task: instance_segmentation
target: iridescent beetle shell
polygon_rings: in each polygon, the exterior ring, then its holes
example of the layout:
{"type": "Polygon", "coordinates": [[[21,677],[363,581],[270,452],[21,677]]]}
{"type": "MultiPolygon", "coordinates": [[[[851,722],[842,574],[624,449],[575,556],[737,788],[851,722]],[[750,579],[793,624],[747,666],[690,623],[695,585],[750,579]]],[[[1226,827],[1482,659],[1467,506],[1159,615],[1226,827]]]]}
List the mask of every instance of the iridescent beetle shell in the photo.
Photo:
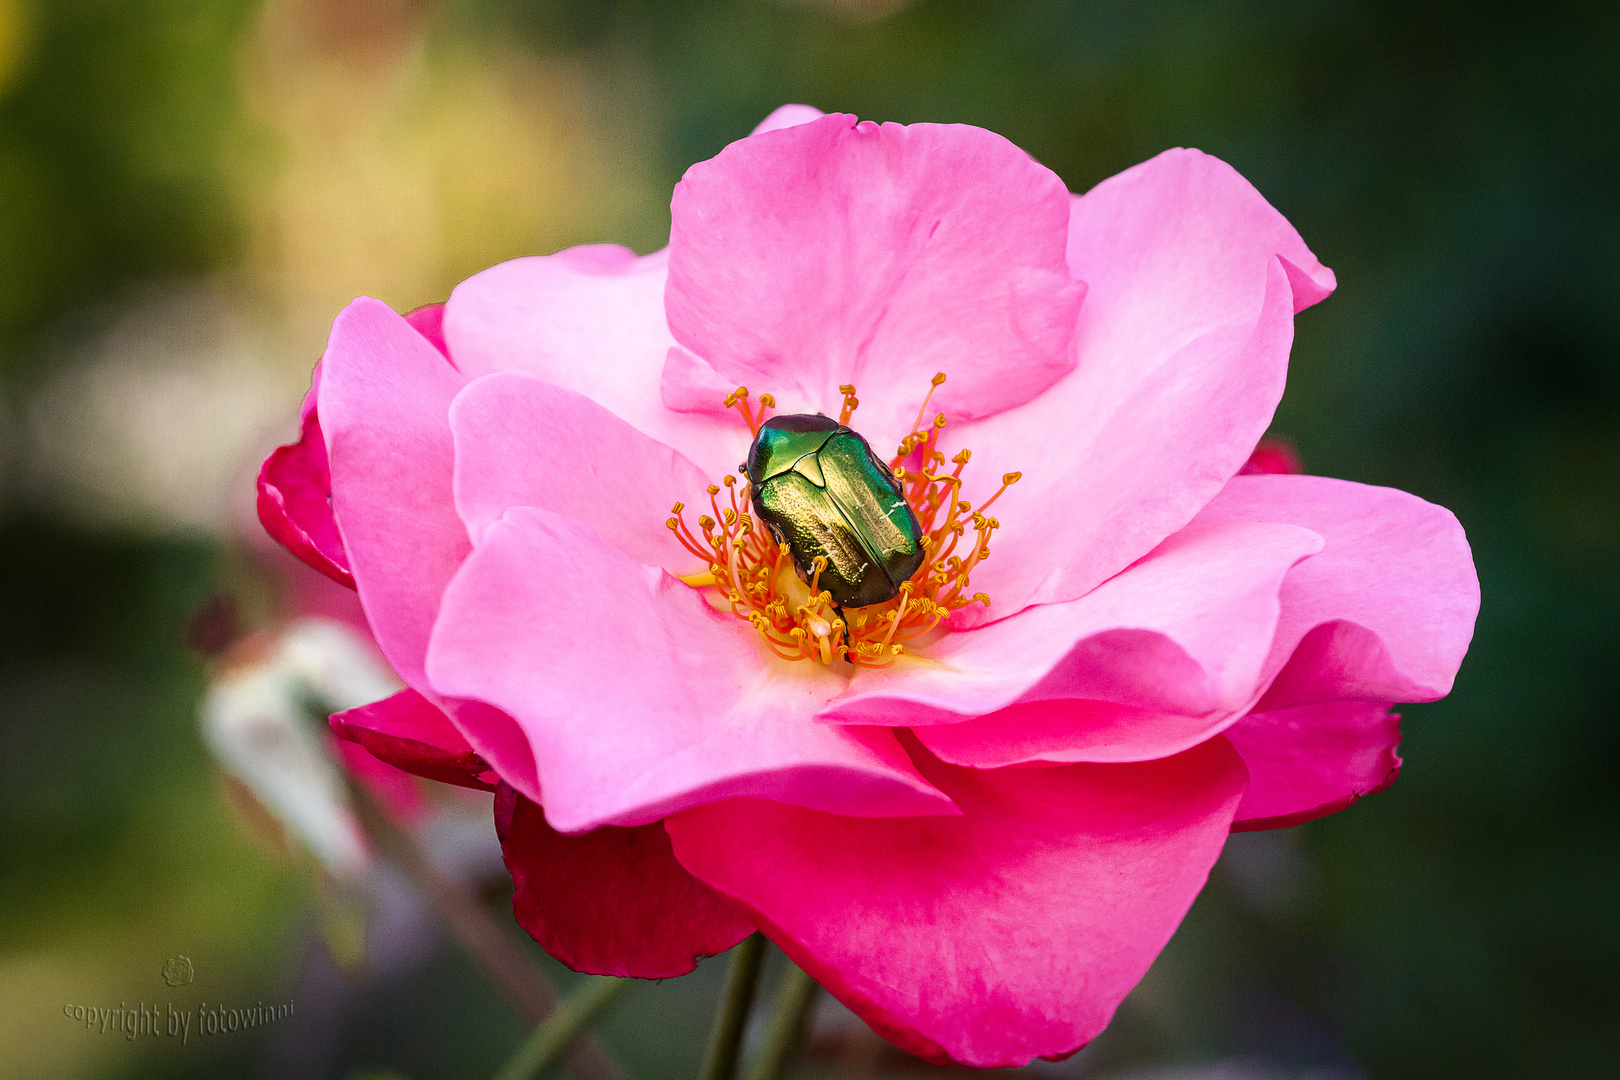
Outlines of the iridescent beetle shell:
{"type": "Polygon", "coordinates": [[[813,562],[820,555],[828,560],[818,582],[839,606],[861,607],[890,600],[925,561],[920,526],[890,469],[878,459],[862,436],[824,414],[775,416],[761,425],[743,467],[752,488],[751,502],[755,514],[779,543],[786,543],[799,575],[808,581],[814,576],[813,562]]]}

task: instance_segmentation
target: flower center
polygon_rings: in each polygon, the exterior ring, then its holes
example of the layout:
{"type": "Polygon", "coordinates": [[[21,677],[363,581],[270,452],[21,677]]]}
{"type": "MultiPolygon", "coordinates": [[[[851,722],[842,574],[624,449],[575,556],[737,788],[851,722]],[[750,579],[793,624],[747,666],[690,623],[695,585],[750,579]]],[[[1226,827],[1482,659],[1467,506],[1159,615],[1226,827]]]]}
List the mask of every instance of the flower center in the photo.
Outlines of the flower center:
{"type": "MultiPolygon", "coordinates": [[[[787,542],[780,542],[755,521],[747,472],[727,476],[706,490],[713,513],[699,515],[695,532],[686,523],[683,503],[675,503],[666,525],[689,552],[708,566],[706,571],[680,577],[695,588],[713,587],[737,618],[751,622],[773,654],[787,660],[812,660],[829,665],[841,661],[863,668],[885,668],[937,627],[951,612],[990,599],[984,592],[969,593],[971,571],[989,555],[989,538],[1000,522],[984,513],[1021,474],[1005,473],[1001,486],[977,511],[961,497],[962,473],[972,454],[965,448],[948,460],[936,447],[947,421],[942,412],[923,424],[932,394],[946,378],[936,374],[911,429],[887,464],[920,529],[923,561],[890,600],[861,607],[839,606],[819,581],[829,562],[824,554],[809,560],[809,574],[801,576],[787,542]],[[975,537],[963,543],[970,526],[975,537]]],[[[740,387],[725,399],[725,406],[737,409],[757,439],[774,401],[770,394],[760,395],[757,409],[750,407],[747,387],[740,387]]],[[[859,404],[854,385],[844,385],[839,425],[846,425],[859,404]]]]}

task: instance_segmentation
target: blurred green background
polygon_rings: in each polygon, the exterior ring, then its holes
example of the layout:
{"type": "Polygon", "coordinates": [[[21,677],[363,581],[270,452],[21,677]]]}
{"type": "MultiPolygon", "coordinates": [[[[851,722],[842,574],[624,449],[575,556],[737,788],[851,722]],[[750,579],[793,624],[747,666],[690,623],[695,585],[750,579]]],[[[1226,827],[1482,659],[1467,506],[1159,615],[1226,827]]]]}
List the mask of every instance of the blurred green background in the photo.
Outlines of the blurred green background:
{"type": "MultiPolygon", "coordinates": [[[[292,436],[296,405],[333,313],[360,292],[404,309],[443,298],[457,280],[499,259],[600,239],[660,247],[674,181],[787,100],[896,121],[962,121],[998,130],[1056,170],[1076,192],[1171,145],[1194,145],[1230,161],[1293,222],[1341,283],[1336,296],[1299,317],[1289,388],[1275,424],[1314,472],[1401,487],[1456,510],[1473,544],[1485,596],[1474,646],[1449,700],[1405,710],[1404,774],[1390,791],[1295,831],[1238,837],[1181,931],[1103,1039],[1047,1074],[1068,1076],[1601,1077],[1620,1068],[1620,270],[1620,5],[1435,3],[848,0],[712,3],[521,0],[0,0],[0,1075],[26,1077],[358,1076],[384,1066],[424,1078],[489,1075],[521,1034],[519,1021],[449,945],[391,978],[352,985],[348,1005],[327,1017],[323,1063],[296,1067],[272,1032],[191,1044],[89,1033],[60,1006],[164,1000],[158,969],[175,952],[197,961],[192,999],[285,1001],[318,962],[319,891],[307,864],[260,843],[228,800],[197,734],[196,710],[209,670],[181,644],[189,613],[217,591],[254,592],[251,474],[263,450],[292,436]]],[[[690,1075],[718,975],[711,962],[690,979],[638,989],[605,1028],[606,1041],[635,1076],[690,1075]]],[[[820,1016],[806,1073],[914,1072],[899,1055],[835,1053],[839,1019],[820,1016]]]]}

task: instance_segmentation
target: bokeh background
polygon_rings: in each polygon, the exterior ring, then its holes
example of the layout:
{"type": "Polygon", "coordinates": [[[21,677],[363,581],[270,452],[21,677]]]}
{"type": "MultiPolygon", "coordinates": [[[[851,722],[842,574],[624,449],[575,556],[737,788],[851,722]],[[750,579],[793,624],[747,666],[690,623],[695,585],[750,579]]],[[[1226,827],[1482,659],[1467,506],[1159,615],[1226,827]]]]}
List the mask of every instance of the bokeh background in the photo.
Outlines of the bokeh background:
{"type": "MultiPolygon", "coordinates": [[[[1339,293],[1299,318],[1289,388],[1274,425],[1319,473],[1402,487],[1456,510],[1472,540],[1485,595],[1476,640],[1449,700],[1405,710],[1404,774],[1390,791],[1291,832],[1238,836],[1184,926],[1103,1039],[1045,1074],[1082,1077],[1592,1077],[1620,1075],[1620,104],[1620,5],[1228,0],[1183,3],[839,0],[732,3],[523,0],[0,0],[0,1074],[21,1077],[362,1076],[382,1067],[420,1078],[489,1076],[523,1033],[521,1021],[455,950],[418,918],[404,959],[322,983],[324,892],[308,861],[265,842],[231,800],[197,733],[208,663],[184,645],[188,620],[211,596],[235,596],[248,624],[274,615],[276,588],[252,537],[250,474],[265,449],[293,436],[297,404],[333,313],[362,292],[402,309],[443,299],[459,279],[497,260],[594,240],[661,247],[673,182],[786,100],[887,120],[972,122],[1005,133],[1080,190],[1171,145],[1194,145],[1230,161],[1286,215],[1339,278],[1339,293]],[[301,1024],[191,1044],[86,1033],[60,1006],[166,1000],[158,969],[176,952],[197,962],[194,999],[278,1002],[304,993],[301,1024]]],[[[603,1039],[633,1077],[691,1075],[720,972],[711,961],[689,979],[638,988],[604,1025],[603,1039]]],[[[924,1075],[823,1009],[802,1075],[924,1075]]]]}

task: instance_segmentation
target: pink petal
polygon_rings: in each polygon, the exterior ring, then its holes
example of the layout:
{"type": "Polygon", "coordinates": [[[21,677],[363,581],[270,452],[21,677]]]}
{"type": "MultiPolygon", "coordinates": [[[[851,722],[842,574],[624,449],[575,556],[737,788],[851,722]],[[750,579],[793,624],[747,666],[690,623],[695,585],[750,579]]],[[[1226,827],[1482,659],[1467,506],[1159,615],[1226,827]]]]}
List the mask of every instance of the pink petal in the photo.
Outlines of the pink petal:
{"type": "Polygon", "coordinates": [[[1284,384],[1294,313],[1330,292],[1334,276],[1315,259],[1289,224],[1230,166],[1195,151],[1175,150],[1128,170],[1072,201],[1067,260],[1074,277],[1090,286],[1076,332],[1078,365],[1072,374],[1020,409],[948,432],[947,444],[974,450],[966,496],[982,503],[1006,471],[1021,470],[1024,478],[1004,495],[994,511],[1004,526],[973,584],[993,597],[994,609],[976,609],[970,618],[981,622],[1014,613],[1028,604],[1073,599],[1128,565],[1186,522],[1241,468],[1268,425],[1284,384]]]}
{"type": "Polygon", "coordinates": [[[404,319],[444,356],[449,360],[449,351],[443,332],[444,304],[435,304],[419,307],[405,314],[404,319]]]}
{"type": "Polygon", "coordinates": [[[830,116],[734,142],[715,158],[691,167],[674,191],[666,308],[674,337],[728,383],[775,395],[783,412],[834,410],[841,399],[837,386],[854,382],[863,401],[857,426],[883,453],[908,431],[933,375],[944,370],[951,379],[934,398],[936,407],[958,417],[984,417],[1029,400],[1073,368],[1072,336],[1083,289],[1070,278],[1064,259],[1068,196],[1059,178],[1001,137],[976,127],[858,123],[851,115],[830,116]]]}
{"type": "Polygon", "coordinates": [[[1329,702],[1249,715],[1226,731],[1226,735],[1242,756],[1250,776],[1250,786],[1238,810],[1233,829],[1239,831],[1287,827],[1346,808],[1362,796],[1384,790],[1396,779],[1402,762],[1395,752],[1400,739],[1399,717],[1379,702],[1329,702]]]}
{"type": "Polygon", "coordinates": [[[748,448],[747,428],[668,410],[661,399],[660,380],[667,353],[676,344],[665,322],[664,299],[667,259],[663,252],[640,259],[627,249],[607,244],[569,249],[551,256],[517,259],[488,269],[457,285],[445,309],[444,331],[458,367],[470,377],[504,371],[548,381],[587,396],[646,435],[682,452],[715,480],[736,468],[748,448]]]}
{"type": "Polygon", "coordinates": [[[392,667],[406,683],[448,711],[479,755],[519,788],[538,794],[530,750],[511,720],[496,710],[440,701],[433,695],[422,664],[443,589],[471,546],[452,501],[453,449],[447,408],[465,380],[427,340],[379,301],[361,297],[337,316],[322,364],[320,411],[331,465],[333,509],[373,634],[392,667]]]}
{"type": "Polygon", "coordinates": [[[581,832],[606,824],[643,825],[684,806],[745,794],[856,815],[950,813],[949,802],[919,777],[889,731],[851,731],[813,722],[814,715],[843,680],[805,663],[771,662],[753,627],[710,608],[697,593],[658,568],[641,565],[580,523],[544,510],[518,507],[490,527],[446,592],[427,663],[434,687],[448,697],[481,701],[514,717],[532,746],[548,820],[562,832],[581,832]]]}
{"type": "Polygon", "coordinates": [[[451,406],[450,421],[456,444],[455,485],[457,508],[474,542],[512,506],[533,506],[567,516],[597,532],[637,562],[678,570],[702,569],[701,563],[682,546],[665,524],[677,500],[706,501],[707,477],[681,455],[649,438],[590,399],[556,385],[519,375],[497,374],[476,379],[459,394],[451,406]]]}
{"type": "MultiPolygon", "coordinates": [[[[327,448],[317,412],[321,366],[318,361],[312,372],[312,383],[300,409],[301,427],[299,442],[275,449],[264,462],[258,480],[257,512],[266,532],[301,560],[350,590],[356,587],[332,510],[327,448]]],[[[443,305],[432,305],[414,310],[404,318],[443,354],[446,350],[440,328],[443,305]]]]}
{"type": "Polygon", "coordinates": [[[799,104],[786,104],[777,108],[755,127],[751,134],[756,136],[768,132],[796,126],[814,121],[825,115],[822,111],[811,106],[799,104]]]}
{"type": "Polygon", "coordinates": [[[1200,523],[1251,521],[1290,522],[1319,532],[1327,543],[1321,554],[1289,572],[1281,593],[1282,611],[1266,671],[1278,673],[1259,710],[1270,711],[1300,704],[1345,699],[1388,702],[1434,700],[1448,693],[1471,638],[1479,603],[1478,581],[1463,530],[1452,513],[1404,492],[1320,477],[1277,475],[1235,477],[1198,517],[1200,523]]]}
{"type": "Polygon", "coordinates": [[[1290,567],[1320,549],[1321,539],[1306,529],[1270,526],[1210,529],[1192,526],[1171,537],[1148,558],[1076,601],[1037,607],[979,629],[947,635],[928,649],[928,661],[857,674],[848,692],[820,714],[827,720],[919,726],[982,717],[963,737],[945,736],[940,748],[956,760],[975,764],[982,759],[963,756],[978,745],[986,764],[1008,761],[1007,754],[1042,757],[1025,728],[1028,710],[999,711],[1019,703],[1046,701],[1108,702],[1131,707],[1133,713],[1110,711],[1095,717],[1095,731],[1078,704],[1044,711],[1048,717],[1062,717],[1074,740],[1061,760],[1116,761],[1162,757],[1206,738],[1247,709],[1261,688],[1260,676],[1278,618],[1278,590],[1290,567]]]}
{"type": "Polygon", "coordinates": [[[408,688],[379,702],[333,714],[328,722],[336,736],[365,748],[377,759],[403,771],[437,781],[467,787],[494,790],[497,777],[447,716],[419,693],[408,688]]]}
{"type": "Polygon", "coordinates": [[[264,461],[258,478],[257,513],[266,532],[300,560],[339,584],[354,590],[355,583],[331,507],[327,449],[317,413],[310,407],[305,409],[299,442],[276,448],[264,461]]]}
{"type": "Polygon", "coordinates": [[[1303,464],[1299,454],[1291,443],[1279,438],[1266,437],[1262,439],[1239,472],[1240,475],[1265,474],[1298,474],[1304,471],[1303,464]]]}
{"type": "Polygon", "coordinates": [[[319,407],[330,460],[333,509],[366,612],[380,647],[400,677],[413,686],[426,686],[422,665],[442,590],[470,548],[452,498],[453,447],[447,416],[450,402],[465,380],[428,342],[385,304],[363,297],[346,307],[336,319],[322,364],[319,407]]]}
{"type": "Polygon", "coordinates": [[[713,804],[677,814],[666,823],[678,858],[694,875],[743,904],[787,954],[879,1032],[913,1054],[980,1067],[1014,1066],[1072,1052],[1098,1034],[1165,944],[1205,881],[1244,790],[1243,766],[1225,739],[1217,738],[1177,756],[1149,763],[984,771],[957,769],[918,757],[922,772],[961,807],[961,817],[862,820],[745,799],[713,804]]]}
{"type": "Polygon", "coordinates": [[[924,746],[946,763],[978,768],[994,768],[1031,763],[1122,762],[1156,759],[1204,741],[1234,721],[1233,712],[1189,715],[1079,698],[1022,702],[986,715],[956,723],[916,727],[915,734],[924,746]]]}
{"type": "Polygon", "coordinates": [[[725,951],[755,929],[743,911],[689,874],[675,858],[661,821],[632,828],[605,827],[580,835],[565,835],[551,828],[538,806],[504,784],[496,795],[496,822],[505,860],[515,886],[513,909],[518,922],[552,955],[576,971],[624,977],[667,978],[690,973],[699,958],[725,951]]]}

